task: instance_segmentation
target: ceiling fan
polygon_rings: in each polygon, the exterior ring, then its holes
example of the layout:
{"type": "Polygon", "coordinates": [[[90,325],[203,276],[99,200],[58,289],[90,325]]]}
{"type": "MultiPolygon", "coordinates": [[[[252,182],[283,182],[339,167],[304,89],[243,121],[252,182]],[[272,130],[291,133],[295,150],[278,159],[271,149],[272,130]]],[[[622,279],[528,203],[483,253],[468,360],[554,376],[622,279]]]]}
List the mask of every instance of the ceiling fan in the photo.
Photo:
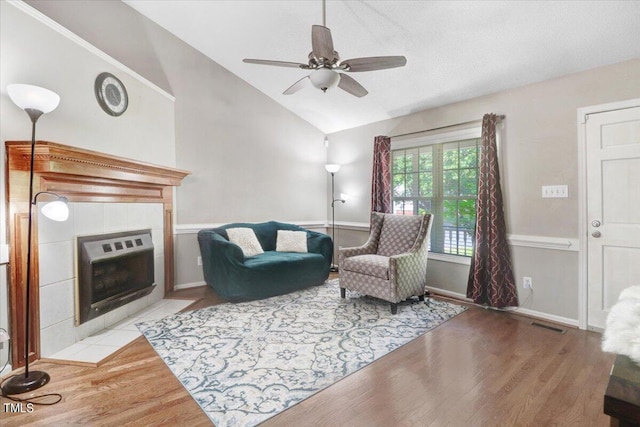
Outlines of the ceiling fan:
{"type": "Polygon", "coordinates": [[[283,92],[284,95],[289,95],[297,92],[310,84],[324,92],[336,86],[357,97],[362,97],[368,94],[367,90],[354,79],[343,72],[361,72],[400,67],[406,65],[406,58],[402,56],[386,56],[355,58],[341,61],[338,52],[335,51],[330,30],[326,25],[326,0],[323,0],[323,25],[312,25],[312,51],[308,56],[308,64],[292,62],[255,59],[244,59],[243,62],[253,64],[298,68],[308,70],[313,70],[312,73],[299,80],[283,92]]]}

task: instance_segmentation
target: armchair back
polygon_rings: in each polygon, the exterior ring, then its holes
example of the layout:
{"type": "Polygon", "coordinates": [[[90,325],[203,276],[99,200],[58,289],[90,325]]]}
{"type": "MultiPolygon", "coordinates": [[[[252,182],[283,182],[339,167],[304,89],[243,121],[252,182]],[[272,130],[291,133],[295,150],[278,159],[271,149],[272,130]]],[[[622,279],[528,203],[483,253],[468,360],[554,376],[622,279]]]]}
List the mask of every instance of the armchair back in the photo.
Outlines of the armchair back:
{"type": "Polygon", "coordinates": [[[377,254],[384,256],[391,256],[409,252],[420,236],[420,231],[424,220],[424,216],[395,215],[389,214],[385,214],[378,245],[377,254]]]}

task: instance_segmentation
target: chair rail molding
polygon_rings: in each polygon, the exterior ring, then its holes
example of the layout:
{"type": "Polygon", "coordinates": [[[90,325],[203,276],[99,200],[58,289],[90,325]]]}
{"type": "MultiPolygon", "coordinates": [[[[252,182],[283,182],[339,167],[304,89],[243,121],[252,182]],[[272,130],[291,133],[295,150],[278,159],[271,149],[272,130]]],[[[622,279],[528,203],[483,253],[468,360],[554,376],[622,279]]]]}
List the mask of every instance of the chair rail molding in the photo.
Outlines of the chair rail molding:
{"type": "MultiPolygon", "coordinates": [[[[174,228],[176,235],[191,234],[197,234],[200,230],[220,227],[228,224],[231,222],[226,222],[222,223],[211,223],[189,224],[175,224],[174,228]]],[[[324,228],[328,227],[326,220],[302,220],[298,221],[286,220],[275,220],[275,221],[293,224],[306,228],[324,228]]],[[[257,223],[265,221],[242,221],[241,222],[257,223]]]]}
{"type": "MultiPolygon", "coordinates": [[[[537,248],[542,249],[570,251],[579,251],[579,238],[540,236],[532,235],[509,234],[507,237],[508,243],[512,246],[537,248]]],[[[336,221],[336,228],[350,230],[366,232],[368,233],[369,229],[369,223],[363,222],[352,222],[336,221]]]]}

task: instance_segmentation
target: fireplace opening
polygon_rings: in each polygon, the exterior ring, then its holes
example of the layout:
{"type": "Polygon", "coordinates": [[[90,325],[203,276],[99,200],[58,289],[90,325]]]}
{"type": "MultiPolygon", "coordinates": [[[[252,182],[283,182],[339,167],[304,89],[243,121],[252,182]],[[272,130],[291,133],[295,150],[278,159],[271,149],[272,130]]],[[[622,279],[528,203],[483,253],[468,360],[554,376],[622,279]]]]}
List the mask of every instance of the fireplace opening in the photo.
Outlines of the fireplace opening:
{"type": "Polygon", "coordinates": [[[76,309],[75,324],[79,325],[137,299],[141,298],[151,293],[155,286],[154,279],[154,249],[150,229],[134,231],[77,237],[77,260],[78,272],[77,276],[76,309]]]}

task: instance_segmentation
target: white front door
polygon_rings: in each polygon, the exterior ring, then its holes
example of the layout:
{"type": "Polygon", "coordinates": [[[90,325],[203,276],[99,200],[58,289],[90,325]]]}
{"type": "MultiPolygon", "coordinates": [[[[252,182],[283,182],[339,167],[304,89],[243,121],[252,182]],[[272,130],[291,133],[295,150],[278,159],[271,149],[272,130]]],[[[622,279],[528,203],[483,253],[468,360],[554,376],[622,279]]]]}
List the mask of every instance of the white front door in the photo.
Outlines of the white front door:
{"type": "Polygon", "coordinates": [[[588,303],[587,324],[590,329],[600,330],[604,328],[607,314],[611,306],[616,303],[621,290],[632,285],[640,285],[640,106],[588,115],[585,130],[586,142],[587,206],[587,257],[588,303]]]}

